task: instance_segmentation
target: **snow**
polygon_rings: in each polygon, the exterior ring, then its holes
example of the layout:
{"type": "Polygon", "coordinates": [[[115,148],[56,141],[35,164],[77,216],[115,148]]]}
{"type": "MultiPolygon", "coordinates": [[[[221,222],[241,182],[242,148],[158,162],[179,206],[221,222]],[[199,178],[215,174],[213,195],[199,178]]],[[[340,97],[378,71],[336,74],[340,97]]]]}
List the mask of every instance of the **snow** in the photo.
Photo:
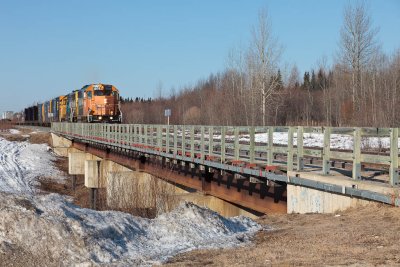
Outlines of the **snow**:
{"type": "Polygon", "coordinates": [[[190,203],[183,204],[172,212],[164,214],[154,219],[146,219],[115,211],[105,211],[101,212],[80,208],[70,203],[68,199],[57,194],[38,195],[33,198],[11,197],[0,193],[0,244],[5,243],[9,246],[21,246],[34,254],[46,253],[62,261],[65,265],[80,264],[89,262],[97,264],[114,264],[122,266],[131,265],[151,265],[163,262],[175,254],[197,248],[214,248],[234,246],[247,243],[252,234],[260,230],[260,226],[249,218],[241,217],[227,219],[209,210],[190,203]]]}
{"type": "Polygon", "coordinates": [[[37,178],[44,176],[48,178],[58,179],[62,180],[64,178],[60,171],[55,167],[53,162],[56,158],[53,154],[49,153],[50,149],[47,145],[41,144],[31,144],[27,142],[10,142],[0,137],[0,191],[14,193],[27,193],[31,194],[35,192],[38,183],[37,178]]]}
{"type": "Polygon", "coordinates": [[[19,130],[15,129],[11,129],[9,130],[10,134],[21,134],[21,132],[19,130]]]}
{"type": "Polygon", "coordinates": [[[154,219],[146,219],[115,211],[97,211],[81,208],[73,204],[71,198],[57,194],[40,194],[36,188],[38,177],[44,176],[62,180],[62,175],[53,164],[55,157],[46,145],[36,145],[25,142],[10,142],[0,137],[0,254],[16,248],[21,248],[34,255],[38,255],[51,262],[62,262],[62,265],[74,265],[111,264],[117,266],[143,265],[148,266],[161,263],[178,253],[200,248],[214,248],[229,247],[247,244],[252,236],[261,229],[260,225],[246,217],[225,218],[205,208],[201,208],[191,203],[184,203],[172,212],[163,214],[154,219]]]}
{"type": "MultiPolygon", "coordinates": [[[[330,147],[334,149],[353,150],[353,136],[349,135],[339,134],[331,134],[330,141],[330,147]]],[[[390,147],[390,141],[389,137],[362,137],[361,149],[379,149],[386,148],[386,149],[390,147]]],[[[316,147],[323,148],[323,133],[303,133],[303,146],[308,147],[316,147]]],[[[288,145],[288,132],[273,132],[273,143],[277,145],[288,145]]],[[[255,142],[267,145],[268,143],[268,133],[255,133],[255,142]]],[[[240,134],[239,137],[239,143],[250,143],[250,134],[240,134]]],[[[226,135],[224,140],[234,141],[235,137],[234,135],[226,135]]],[[[214,140],[221,140],[221,134],[214,134],[213,137],[214,140]]],[[[293,144],[297,146],[297,133],[294,133],[293,144]]],[[[207,142],[209,138],[209,135],[205,133],[204,137],[207,142]]],[[[195,138],[199,139],[201,138],[201,134],[195,134],[195,138]]],[[[186,138],[190,138],[190,132],[185,133],[186,138]]],[[[178,131],[178,136],[182,136],[182,132],[178,131]]],[[[400,147],[400,138],[399,140],[399,149],[400,147]]],[[[173,138],[172,134],[170,138],[173,138]]]]}

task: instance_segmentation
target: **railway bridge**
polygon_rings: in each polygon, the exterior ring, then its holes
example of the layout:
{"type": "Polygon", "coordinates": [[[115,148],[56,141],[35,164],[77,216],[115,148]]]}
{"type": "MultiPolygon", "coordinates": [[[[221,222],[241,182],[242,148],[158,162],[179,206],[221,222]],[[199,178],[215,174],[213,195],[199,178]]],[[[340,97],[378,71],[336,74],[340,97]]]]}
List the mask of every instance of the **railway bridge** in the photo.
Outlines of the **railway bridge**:
{"type": "Polygon", "coordinates": [[[399,206],[398,141],[398,128],[346,128],[324,127],[245,127],[174,125],[52,123],[51,128],[54,150],[70,156],[70,161],[79,161],[83,169],[79,173],[85,173],[86,185],[90,187],[98,187],[99,182],[92,186],[88,179],[96,173],[96,165],[86,158],[74,159],[72,151],[80,151],[95,156],[98,163],[104,160],[115,162],[128,169],[148,173],[174,185],[220,199],[232,204],[258,213],[287,212],[305,213],[310,212],[333,212],[373,201],[399,206]]]}

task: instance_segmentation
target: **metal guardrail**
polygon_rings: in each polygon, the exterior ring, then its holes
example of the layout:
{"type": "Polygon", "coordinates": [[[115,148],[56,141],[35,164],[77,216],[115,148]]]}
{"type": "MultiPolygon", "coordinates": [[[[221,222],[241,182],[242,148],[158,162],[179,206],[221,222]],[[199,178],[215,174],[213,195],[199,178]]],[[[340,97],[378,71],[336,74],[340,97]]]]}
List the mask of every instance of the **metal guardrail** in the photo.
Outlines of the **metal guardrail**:
{"type": "Polygon", "coordinates": [[[398,185],[399,181],[398,166],[398,141],[399,133],[398,128],[347,128],[325,127],[239,127],[217,126],[159,125],[127,124],[98,124],[76,123],[52,123],[52,132],[84,140],[126,149],[139,148],[148,151],[157,151],[193,159],[204,159],[237,165],[243,165],[257,168],[263,170],[279,164],[273,159],[276,154],[286,154],[286,162],[280,165],[285,167],[287,171],[296,170],[300,171],[304,169],[304,158],[309,157],[322,159],[322,174],[329,174],[332,159],[352,162],[352,178],[356,180],[361,179],[361,163],[386,165],[389,170],[389,183],[393,186],[398,185]],[[338,136],[348,141],[347,148],[333,149],[338,136]],[[368,145],[368,139],[373,139],[379,146],[371,149],[368,145]],[[310,138],[317,142],[308,142],[310,138]]]}

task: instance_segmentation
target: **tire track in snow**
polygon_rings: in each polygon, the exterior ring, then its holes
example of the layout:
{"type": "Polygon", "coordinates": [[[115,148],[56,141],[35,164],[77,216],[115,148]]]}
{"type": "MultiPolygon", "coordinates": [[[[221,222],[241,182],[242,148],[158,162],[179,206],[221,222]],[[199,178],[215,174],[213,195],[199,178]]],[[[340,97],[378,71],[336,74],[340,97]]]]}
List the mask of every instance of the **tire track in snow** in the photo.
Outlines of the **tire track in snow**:
{"type": "Polygon", "coordinates": [[[48,151],[47,146],[31,144],[27,142],[10,142],[0,137],[0,191],[14,193],[25,193],[32,194],[36,191],[35,186],[37,183],[37,178],[41,176],[62,176],[58,170],[53,165],[52,161],[54,158],[48,151]]]}
{"type": "Polygon", "coordinates": [[[23,179],[24,177],[22,167],[18,163],[19,151],[24,148],[24,145],[16,143],[9,142],[5,140],[1,140],[0,145],[0,191],[12,192],[31,191],[27,186],[23,179]]]}

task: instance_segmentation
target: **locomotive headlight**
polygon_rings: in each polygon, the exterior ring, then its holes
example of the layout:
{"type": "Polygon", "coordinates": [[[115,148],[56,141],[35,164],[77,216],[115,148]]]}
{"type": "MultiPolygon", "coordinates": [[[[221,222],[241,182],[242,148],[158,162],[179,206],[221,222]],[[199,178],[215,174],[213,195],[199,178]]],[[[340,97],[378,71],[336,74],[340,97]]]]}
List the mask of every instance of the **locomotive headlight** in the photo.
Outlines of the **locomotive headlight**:
{"type": "Polygon", "coordinates": [[[112,120],[113,118],[111,115],[110,119],[112,120]]]}
{"type": "Polygon", "coordinates": [[[102,118],[102,116],[99,116],[98,119],[101,120],[102,118]]]}

